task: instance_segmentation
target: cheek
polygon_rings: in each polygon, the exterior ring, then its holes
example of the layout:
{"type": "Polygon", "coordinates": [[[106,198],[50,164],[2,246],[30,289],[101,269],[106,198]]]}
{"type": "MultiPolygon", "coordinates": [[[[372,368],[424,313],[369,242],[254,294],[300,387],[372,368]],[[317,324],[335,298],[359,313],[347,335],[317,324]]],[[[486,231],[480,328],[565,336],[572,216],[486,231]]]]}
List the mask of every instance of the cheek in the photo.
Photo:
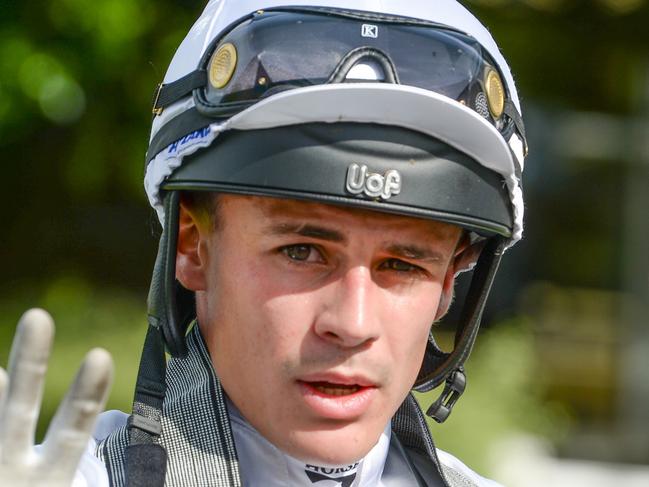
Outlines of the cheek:
{"type": "Polygon", "coordinates": [[[313,323],[314,317],[312,301],[308,295],[294,294],[284,295],[263,296],[267,299],[258,302],[258,310],[264,321],[264,335],[265,345],[269,350],[282,364],[283,368],[290,368],[300,360],[300,352],[313,323]]]}
{"type": "Polygon", "coordinates": [[[390,303],[386,316],[387,321],[388,339],[396,365],[400,367],[404,376],[414,379],[419,370],[430,330],[434,322],[440,300],[442,285],[437,283],[432,283],[412,293],[386,298],[386,302],[390,303]]]}
{"type": "Polygon", "coordinates": [[[223,332],[218,332],[220,342],[230,344],[222,347],[223,353],[232,354],[235,348],[240,355],[244,355],[248,366],[254,369],[261,369],[262,374],[274,374],[284,362],[296,360],[301,344],[313,320],[310,308],[310,301],[307,296],[295,293],[287,293],[283,281],[277,278],[277,273],[255,261],[241,259],[233,272],[228,273],[216,271],[215,283],[221,283],[211,298],[213,307],[212,320],[223,332]]]}
{"type": "Polygon", "coordinates": [[[400,324],[397,328],[401,331],[408,331],[415,334],[423,328],[427,328],[433,324],[436,313],[440,304],[442,291],[442,283],[433,282],[422,285],[416,285],[409,289],[405,290],[401,289],[396,293],[388,291],[382,298],[384,303],[385,314],[393,321],[400,324]]]}

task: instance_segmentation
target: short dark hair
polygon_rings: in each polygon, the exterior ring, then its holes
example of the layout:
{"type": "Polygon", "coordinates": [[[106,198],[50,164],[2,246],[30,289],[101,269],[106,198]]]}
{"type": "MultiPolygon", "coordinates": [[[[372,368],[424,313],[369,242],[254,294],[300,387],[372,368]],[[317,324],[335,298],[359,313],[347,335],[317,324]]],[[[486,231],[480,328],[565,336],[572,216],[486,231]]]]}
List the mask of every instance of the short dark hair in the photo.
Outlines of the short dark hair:
{"type": "Polygon", "coordinates": [[[190,209],[197,213],[201,217],[211,221],[212,229],[217,230],[220,228],[221,222],[219,207],[220,209],[220,202],[219,193],[210,191],[204,191],[188,190],[182,192],[181,199],[184,204],[190,209]]]}

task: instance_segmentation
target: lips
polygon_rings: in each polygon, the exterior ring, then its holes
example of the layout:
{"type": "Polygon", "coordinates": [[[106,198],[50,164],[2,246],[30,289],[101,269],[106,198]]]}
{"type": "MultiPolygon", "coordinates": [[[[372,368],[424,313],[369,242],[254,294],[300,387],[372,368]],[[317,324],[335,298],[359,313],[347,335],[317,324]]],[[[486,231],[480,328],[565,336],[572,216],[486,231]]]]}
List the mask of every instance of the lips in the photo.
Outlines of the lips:
{"type": "Polygon", "coordinates": [[[374,381],[362,375],[343,374],[330,372],[332,373],[318,373],[306,375],[299,378],[298,381],[318,385],[330,385],[336,387],[351,387],[355,386],[360,388],[367,387],[376,387],[377,385],[374,381]]]}
{"type": "Polygon", "coordinates": [[[376,396],[378,388],[371,380],[361,377],[346,376],[328,374],[306,377],[297,381],[303,399],[308,408],[319,417],[330,419],[345,420],[354,420],[367,411],[376,396]]]}

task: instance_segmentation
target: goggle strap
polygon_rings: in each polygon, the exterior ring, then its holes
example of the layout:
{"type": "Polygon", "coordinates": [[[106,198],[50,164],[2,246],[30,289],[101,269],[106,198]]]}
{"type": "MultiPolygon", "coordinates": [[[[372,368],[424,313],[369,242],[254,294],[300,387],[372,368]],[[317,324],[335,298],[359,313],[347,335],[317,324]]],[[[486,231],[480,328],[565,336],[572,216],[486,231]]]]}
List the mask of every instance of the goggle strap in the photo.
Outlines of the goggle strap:
{"type": "Polygon", "coordinates": [[[153,115],[160,115],[165,108],[187,96],[195,89],[205,86],[207,82],[207,74],[205,70],[201,69],[197,69],[173,82],[165,84],[158,85],[154,94],[154,100],[152,110],[153,115]]]}
{"type": "Polygon", "coordinates": [[[510,99],[507,99],[504,104],[503,113],[511,119],[515,126],[522,140],[524,149],[524,153],[527,154],[528,148],[525,131],[524,123],[521,115],[514,104],[510,99]]]}
{"type": "Polygon", "coordinates": [[[203,116],[194,106],[174,118],[161,127],[151,141],[147,151],[145,167],[164,149],[171,144],[196,131],[217,122],[217,119],[203,116]]]}

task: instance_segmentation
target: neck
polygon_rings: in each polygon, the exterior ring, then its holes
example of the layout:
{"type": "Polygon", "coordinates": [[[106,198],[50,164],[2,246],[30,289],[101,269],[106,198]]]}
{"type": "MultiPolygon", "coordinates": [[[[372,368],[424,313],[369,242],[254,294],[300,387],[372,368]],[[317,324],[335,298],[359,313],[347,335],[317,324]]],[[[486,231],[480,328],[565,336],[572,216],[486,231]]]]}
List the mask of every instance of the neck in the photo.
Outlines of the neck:
{"type": "Polygon", "coordinates": [[[391,431],[389,423],[376,444],[365,457],[343,465],[320,464],[316,462],[304,462],[285,453],[273,445],[248,423],[230,400],[227,404],[242,474],[243,485],[264,485],[270,487],[287,486],[325,487],[332,486],[349,487],[374,486],[379,483],[389,448],[391,431]]]}

